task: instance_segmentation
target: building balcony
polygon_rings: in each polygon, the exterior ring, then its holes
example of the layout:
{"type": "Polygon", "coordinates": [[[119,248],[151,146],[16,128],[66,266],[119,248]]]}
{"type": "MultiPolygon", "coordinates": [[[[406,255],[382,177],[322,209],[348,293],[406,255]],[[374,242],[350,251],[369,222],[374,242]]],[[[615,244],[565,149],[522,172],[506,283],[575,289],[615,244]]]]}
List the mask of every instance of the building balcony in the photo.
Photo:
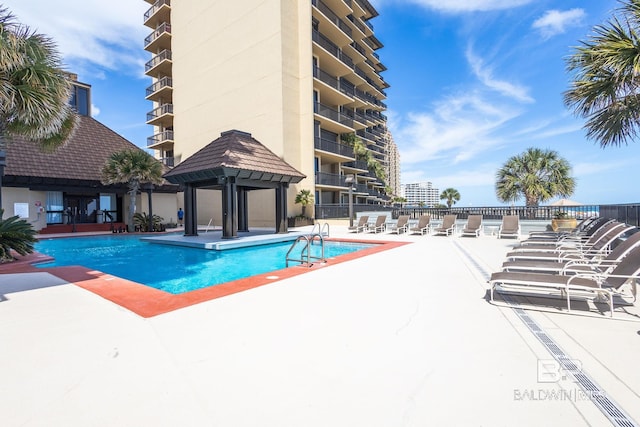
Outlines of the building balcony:
{"type": "Polygon", "coordinates": [[[147,138],[147,148],[154,149],[159,149],[165,146],[170,145],[174,143],[174,134],[172,130],[166,130],[154,135],[147,138]]]}
{"type": "Polygon", "coordinates": [[[367,172],[368,170],[368,166],[366,161],[360,160],[356,160],[354,161],[346,162],[342,163],[343,170],[344,169],[350,169],[348,170],[367,172]]]}
{"type": "MultiPolygon", "coordinates": [[[[329,22],[343,33],[343,37],[346,41],[352,38],[352,30],[350,26],[340,18],[331,10],[329,6],[321,0],[311,0],[312,5],[321,12],[321,17],[325,18],[329,22]]],[[[331,35],[338,36],[337,34],[333,34],[331,35]]]]}
{"type": "Polygon", "coordinates": [[[165,75],[170,75],[172,71],[172,54],[171,50],[166,49],[151,58],[145,65],[145,74],[150,76],[165,75]]]}
{"type": "Polygon", "coordinates": [[[151,28],[156,28],[163,22],[170,22],[170,17],[171,7],[170,0],[157,0],[150,9],[147,10],[144,15],[144,25],[151,28]]]}
{"type": "Polygon", "coordinates": [[[315,43],[326,51],[331,55],[339,60],[350,69],[353,70],[354,64],[352,58],[346,54],[334,43],[329,38],[318,31],[313,29],[312,34],[312,39],[315,43]]]}
{"type": "Polygon", "coordinates": [[[150,86],[146,88],[146,99],[153,101],[158,101],[161,99],[170,100],[172,96],[173,85],[172,87],[172,77],[165,76],[155,82],[150,86]]]}
{"type": "Polygon", "coordinates": [[[315,184],[319,186],[332,187],[348,187],[345,181],[345,177],[344,175],[322,172],[316,172],[315,177],[315,184]]]}
{"type": "Polygon", "coordinates": [[[147,119],[146,124],[156,126],[168,127],[172,126],[173,122],[173,104],[164,104],[147,113],[147,119]]]}
{"type": "Polygon", "coordinates": [[[144,39],[144,49],[151,52],[154,52],[165,49],[170,49],[171,45],[171,26],[168,22],[164,22],[148,36],[144,39]]]}
{"type": "Polygon", "coordinates": [[[331,131],[335,133],[347,133],[353,131],[353,120],[346,115],[340,112],[338,109],[321,104],[322,103],[314,102],[314,112],[321,123],[323,128],[331,131]]]}
{"type": "Polygon", "coordinates": [[[348,86],[344,84],[341,80],[327,72],[317,67],[314,67],[313,72],[314,78],[319,81],[332,88],[334,90],[322,90],[321,93],[322,93],[321,97],[326,101],[333,104],[344,104],[353,102],[352,96],[348,95],[350,91],[348,86]]]}
{"type": "Polygon", "coordinates": [[[338,142],[325,139],[318,137],[314,137],[314,148],[325,153],[334,155],[328,157],[333,157],[336,161],[341,161],[354,159],[354,155],[353,148],[347,145],[338,142]]]}

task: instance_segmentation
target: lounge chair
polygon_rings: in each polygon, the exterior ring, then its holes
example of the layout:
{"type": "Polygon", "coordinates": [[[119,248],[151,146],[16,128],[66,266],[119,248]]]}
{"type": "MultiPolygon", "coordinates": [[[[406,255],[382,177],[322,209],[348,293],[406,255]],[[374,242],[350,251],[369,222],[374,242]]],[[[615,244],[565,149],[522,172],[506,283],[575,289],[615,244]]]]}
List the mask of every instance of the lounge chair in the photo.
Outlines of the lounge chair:
{"type": "Polygon", "coordinates": [[[456,229],[456,225],[457,215],[453,214],[443,216],[443,221],[440,227],[433,228],[433,234],[436,235],[443,234],[447,236],[455,233],[456,229]]]}
{"type": "Polygon", "coordinates": [[[409,215],[400,215],[398,218],[397,223],[390,228],[390,233],[394,233],[399,234],[408,232],[409,224],[408,222],[410,217],[409,215]]]}
{"type": "Polygon", "coordinates": [[[636,228],[632,234],[622,241],[604,258],[597,256],[585,256],[578,259],[568,259],[564,261],[519,260],[513,261],[505,261],[502,265],[502,270],[510,272],[532,272],[556,274],[560,274],[564,275],[595,271],[601,273],[605,273],[609,271],[613,268],[627,255],[629,251],[640,245],[640,231],[636,228]]]}
{"type": "Polygon", "coordinates": [[[602,227],[611,222],[615,219],[604,217],[593,217],[583,220],[574,230],[567,232],[539,231],[533,231],[529,233],[529,238],[525,240],[537,241],[542,240],[551,240],[551,241],[569,238],[576,239],[587,239],[602,227]]]}
{"type": "Polygon", "coordinates": [[[519,238],[521,232],[519,220],[519,215],[503,215],[502,222],[498,230],[497,238],[508,237],[514,237],[519,238]]]}
{"type": "Polygon", "coordinates": [[[359,218],[359,220],[357,224],[353,226],[348,228],[349,231],[355,231],[356,233],[363,232],[367,229],[369,216],[365,215],[364,215],[359,218]]]}
{"type": "Polygon", "coordinates": [[[624,224],[621,227],[612,227],[610,231],[604,234],[603,238],[598,238],[594,235],[592,238],[598,241],[594,243],[581,245],[553,247],[545,251],[540,248],[536,250],[526,251],[514,251],[510,252],[505,256],[510,260],[524,260],[553,261],[560,262],[572,259],[582,259],[590,257],[605,257],[609,251],[611,245],[620,237],[635,227],[624,224]]]}
{"type": "Polygon", "coordinates": [[[416,226],[409,229],[412,234],[416,234],[419,233],[423,235],[430,232],[430,215],[426,214],[422,215],[421,215],[416,226]]]}
{"type": "Polygon", "coordinates": [[[368,231],[371,232],[375,233],[382,232],[386,230],[386,220],[387,216],[385,215],[381,215],[377,216],[376,221],[374,225],[368,227],[368,231]]]}
{"type": "Polygon", "coordinates": [[[461,236],[469,236],[478,237],[482,230],[482,219],[483,219],[482,215],[469,215],[466,224],[461,233],[461,236]]]}
{"type": "Polygon", "coordinates": [[[614,309],[614,296],[622,298],[623,302],[630,304],[635,302],[637,291],[636,280],[640,278],[640,246],[635,246],[612,270],[603,273],[593,272],[570,275],[546,274],[540,273],[504,272],[493,273],[489,281],[491,302],[494,300],[494,292],[499,288],[501,293],[532,295],[547,297],[562,297],[567,299],[567,310],[571,310],[571,297],[593,298],[606,297],[612,318],[614,309]],[[623,286],[630,283],[631,291],[630,295],[623,291],[623,286]],[[632,297],[631,301],[627,301],[627,297],[632,297]]]}
{"type": "Polygon", "coordinates": [[[565,240],[546,242],[538,242],[524,241],[513,248],[512,252],[533,251],[537,251],[546,252],[573,249],[585,250],[593,246],[598,244],[602,241],[608,241],[621,235],[623,230],[628,231],[629,226],[623,223],[615,221],[610,223],[603,227],[595,233],[586,241],[578,240],[565,240]]]}

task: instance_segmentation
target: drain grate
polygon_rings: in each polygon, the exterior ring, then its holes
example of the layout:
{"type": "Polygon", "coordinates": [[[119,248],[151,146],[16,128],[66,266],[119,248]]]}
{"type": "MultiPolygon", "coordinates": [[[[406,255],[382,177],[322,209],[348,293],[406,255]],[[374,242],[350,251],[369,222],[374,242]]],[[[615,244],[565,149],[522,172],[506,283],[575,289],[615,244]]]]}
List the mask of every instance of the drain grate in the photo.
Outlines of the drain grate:
{"type": "MultiPolygon", "coordinates": [[[[589,398],[614,425],[624,427],[640,427],[616,402],[609,398],[604,390],[583,370],[576,366],[573,360],[553,340],[529,315],[525,310],[520,307],[517,301],[505,294],[503,297],[504,301],[509,305],[522,321],[544,346],[565,371],[572,377],[575,382],[589,398]]],[[[455,245],[472,265],[488,280],[492,274],[482,267],[466,249],[456,242],[455,245]]]]}

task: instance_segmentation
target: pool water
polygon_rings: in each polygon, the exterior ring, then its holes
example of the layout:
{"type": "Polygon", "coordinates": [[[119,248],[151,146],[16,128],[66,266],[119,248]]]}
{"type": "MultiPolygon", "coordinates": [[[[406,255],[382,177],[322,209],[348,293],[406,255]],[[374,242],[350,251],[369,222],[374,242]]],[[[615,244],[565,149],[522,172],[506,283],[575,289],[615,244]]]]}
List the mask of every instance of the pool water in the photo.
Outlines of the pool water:
{"type": "MultiPolygon", "coordinates": [[[[39,252],[55,258],[55,261],[38,264],[39,267],[49,267],[79,265],[126,279],[174,294],[178,294],[284,268],[286,267],[285,256],[293,242],[286,242],[220,251],[156,244],[141,241],[138,236],[124,235],[105,235],[107,236],[81,237],[41,240],[35,244],[35,249],[39,252]]],[[[325,241],[325,257],[330,258],[367,248],[373,245],[347,242],[325,241]]],[[[320,245],[314,244],[311,256],[320,256],[320,245]]]]}

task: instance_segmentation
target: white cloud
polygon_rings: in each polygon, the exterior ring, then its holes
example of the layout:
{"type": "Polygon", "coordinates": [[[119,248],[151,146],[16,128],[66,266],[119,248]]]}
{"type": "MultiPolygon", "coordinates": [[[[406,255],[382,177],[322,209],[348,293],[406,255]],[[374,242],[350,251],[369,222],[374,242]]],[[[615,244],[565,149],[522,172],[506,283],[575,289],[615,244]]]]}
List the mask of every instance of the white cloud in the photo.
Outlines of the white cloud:
{"type": "Polygon", "coordinates": [[[477,94],[465,93],[460,95],[450,97],[435,104],[432,111],[410,113],[402,120],[395,118],[392,127],[394,138],[401,150],[403,164],[409,165],[432,160],[438,160],[445,163],[454,164],[469,160],[490,148],[504,144],[504,140],[495,134],[507,122],[521,114],[514,106],[501,106],[494,102],[487,101],[477,94]]]}
{"type": "Polygon", "coordinates": [[[33,30],[53,38],[64,59],[67,68],[71,71],[79,73],[86,68],[93,69],[97,66],[113,70],[122,70],[133,75],[142,76],[141,65],[150,56],[142,49],[144,38],[152,31],[143,25],[143,14],[151,5],[142,1],[124,0],[65,0],[62,8],[59,2],[35,0],[5,0],[4,4],[16,17],[18,21],[28,26],[33,30]]]}
{"type": "Polygon", "coordinates": [[[509,97],[522,102],[529,103],[534,102],[534,100],[528,93],[528,88],[517,84],[502,80],[496,79],[493,75],[493,70],[485,65],[483,60],[474,54],[470,46],[466,52],[466,58],[475,76],[487,87],[498,92],[505,96],[509,97]]]}
{"type": "Polygon", "coordinates": [[[484,11],[500,10],[513,8],[525,5],[533,2],[533,0],[409,0],[413,3],[431,9],[448,13],[460,13],[484,11]]]}
{"type": "Polygon", "coordinates": [[[567,29],[567,28],[580,25],[586,14],[584,10],[579,8],[575,8],[566,11],[554,10],[549,10],[545,12],[543,16],[539,18],[532,24],[532,28],[539,30],[542,36],[546,39],[558,34],[564,33],[567,29]]]}

